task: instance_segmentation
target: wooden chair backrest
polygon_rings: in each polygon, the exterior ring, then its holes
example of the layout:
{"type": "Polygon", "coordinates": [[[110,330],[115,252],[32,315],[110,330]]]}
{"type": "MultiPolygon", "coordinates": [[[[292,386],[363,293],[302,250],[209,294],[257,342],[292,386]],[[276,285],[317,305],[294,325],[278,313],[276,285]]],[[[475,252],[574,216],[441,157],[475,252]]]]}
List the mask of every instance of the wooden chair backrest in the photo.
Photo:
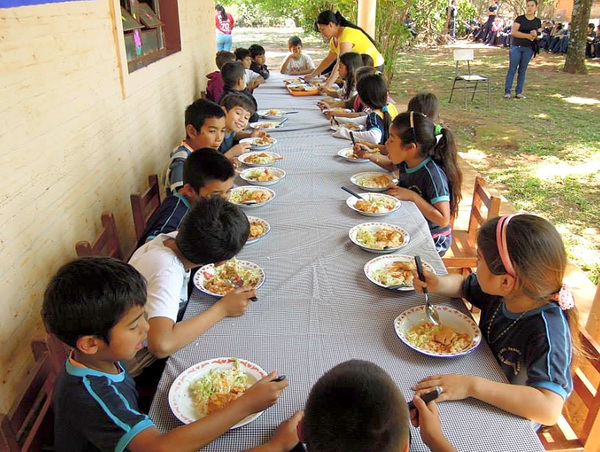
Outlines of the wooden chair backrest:
{"type": "Polygon", "coordinates": [[[136,193],[131,195],[131,201],[136,239],[140,239],[147,225],[148,221],[151,217],[161,205],[159,182],[158,174],[153,174],[148,177],[149,186],[142,194],[136,193]]]}
{"type": "Polygon", "coordinates": [[[563,416],[569,428],[564,427],[563,421],[541,433],[540,438],[546,450],[565,451],[595,451],[600,450],[600,419],[598,415],[600,411],[600,345],[582,328],[580,332],[581,345],[584,353],[573,373],[574,392],[563,410],[563,416]],[[572,437],[574,432],[576,438],[572,437]]]}
{"type": "Polygon", "coordinates": [[[39,356],[31,373],[31,379],[24,394],[8,415],[0,414],[0,430],[2,435],[0,447],[8,452],[28,452],[40,449],[40,438],[39,433],[51,407],[51,401],[56,379],[56,374],[51,364],[48,352],[39,356]]]}
{"type": "Polygon", "coordinates": [[[101,214],[102,231],[92,245],[87,241],[81,241],[76,243],[75,248],[78,257],[101,256],[113,257],[122,260],[124,256],[119,242],[115,220],[113,214],[105,211],[101,214]]]}
{"type": "Polygon", "coordinates": [[[475,182],[471,210],[467,232],[468,240],[470,243],[475,244],[478,229],[486,222],[488,218],[492,218],[499,215],[501,200],[499,196],[492,195],[485,189],[486,183],[482,176],[477,176],[475,182]]]}

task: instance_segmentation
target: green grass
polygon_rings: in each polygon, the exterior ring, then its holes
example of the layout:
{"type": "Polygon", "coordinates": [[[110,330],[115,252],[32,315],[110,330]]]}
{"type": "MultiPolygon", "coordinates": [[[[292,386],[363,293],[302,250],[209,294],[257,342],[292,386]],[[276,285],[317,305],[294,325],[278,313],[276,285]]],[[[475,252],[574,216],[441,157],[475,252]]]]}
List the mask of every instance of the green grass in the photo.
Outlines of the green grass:
{"type": "MultiPolygon", "coordinates": [[[[395,75],[390,88],[393,97],[402,108],[418,91],[432,91],[440,98],[442,122],[454,131],[458,139],[462,157],[473,166],[517,208],[543,216],[552,222],[561,232],[570,257],[596,285],[600,279],[600,149],[600,96],[598,92],[600,65],[598,60],[588,64],[589,74],[585,76],[561,73],[564,57],[542,53],[530,62],[525,87],[526,100],[502,100],[509,53],[505,49],[477,48],[473,72],[490,76],[491,84],[490,106],[485,101],[485,93],[478,94],[473,107],[465,112],[460,94],[451,105],[448,101],[454,69],[451,48],[419,48],[400,53],[397,59],[395,75]]],[[[287,38],[295,33],[304,40],[304,48],[318,63],[326,53],[326,47],[315,34],[302,34],[300,29],[236,29],[233,47],[259,42],[267,49],[269,67],[278,68],[287,50],[287,38]]]]}
{"type": "Polygon", "coordinates": [[[600,98],[598,91],[600,62],[590,63],[588,76],[565,74],[560,71],[565,57],[542,54],[532,61],[528,70],[525,88],[526,100],[503,100],[502,95],[508,60],[507,50],[501,49],[477,49],[473,72],[491,76],[491,106],[486,105],[484,93],[478,94],[473,109],[464,112],[461,95],[450,105],[448,99],[454,68],[450,49],[437,49],[412,51],[399,56],[391,89],[400,104],[405,103],[418,91],[427,90],[437,94],[442,104],[441,118],[457,135],[462,156],[484,175],[488,181],[499,188],[504,196],[517,208],[541,215],[553,222],[562,234],[570,258],[583,269],[593,282],[598,283],[600,276],[600,142],[600,98]]]}

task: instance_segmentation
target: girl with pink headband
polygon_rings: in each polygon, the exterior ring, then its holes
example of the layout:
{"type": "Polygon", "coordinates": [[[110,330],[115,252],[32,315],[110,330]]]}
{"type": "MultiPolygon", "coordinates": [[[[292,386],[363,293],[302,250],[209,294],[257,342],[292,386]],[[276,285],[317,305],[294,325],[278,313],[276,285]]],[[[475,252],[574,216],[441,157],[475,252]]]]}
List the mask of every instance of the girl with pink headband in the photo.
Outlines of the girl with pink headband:
{"type": "Polygon", "coordinates": [[[577,313],[571,292],[563,283],[567,259],[562,239],[552,224],[540,217],[526,214],[494,218],[481,227],[478,237],[478,272],[467,277],[455,274],[439,277],[426,271],[426,284],[414,279],[418,292],[426,285],[429,291],[451,297],[464,298],[481,310],[480,328],[509,383],[498,382],[471,375],[434,375],[419,381],[414,388],[421,395],[440,385],[444,390],[438,401],[457,400],[473,397],[512,413],[543,425],[552,425],[557,422],[566,399],[574,388],[570,370],[574,344],[578,337],[577,313]]]}

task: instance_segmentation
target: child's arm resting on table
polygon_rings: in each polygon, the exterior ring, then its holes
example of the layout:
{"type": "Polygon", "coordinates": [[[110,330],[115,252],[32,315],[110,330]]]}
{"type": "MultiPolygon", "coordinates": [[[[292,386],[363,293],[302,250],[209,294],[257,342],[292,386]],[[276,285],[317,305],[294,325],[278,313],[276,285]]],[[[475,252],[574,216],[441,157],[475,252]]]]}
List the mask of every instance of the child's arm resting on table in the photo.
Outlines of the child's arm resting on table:
{"type": "Polygon", "coordinates": [[[271,440],[260,446],[244,451],[245,452],[287,452],[294,448],[298,443],[299,441],[297,429],[299,423],[303,417],[304,413],[303,411],[298,411],[293,416],[282,423],[276,430],[271,440]]]}
{"type": "Polygon", "coordinates": [[[240,288],[222,298],[207,310],[198,315],[180,322],[175,322],[171,317],[161,316],[150,316],[148,322],[150,326],[148,333],[148,350],[156,357],[160,359],[168,356],[187,345],[203,334],[215,324],[226,317],[234,317],[243,315],[250,304],[250,298],[256,295],[256,290],[240,288]]]}
{"type": "Polygon", "coordinates": [[[286,379],[280,382],[271,381],[277,377],[277,372],[272,372],[251,387],[240,397],[221,409],[193,423],[176,428],[166,433],[162,433],[153,427],[143,430],[132,438],[127,447],[132,452],[193,452],[202,448],[220,436],[241,420],[251,414],[265,409],[275,404],[282,391],[290,382],[286,379]]]}
{"type": "Polygon", "coordinates": [[[394,187],[386,193],[401,200],[410,201],[416,204],[418,208],[426,219],[441,227],[446,227],[450,222],[450,201],[441,201],[432,205],[416,192],[402,187],[394,187]]]}
{"type": "Polygon", "coordinates": [[[511,413],[544,425],[554,425],[557,421],[563,408],[564,400],[559,394],[546,389],[514,384],[494,382],[477,376],[467,375],[447,374],[449,375],[434,375],[421,380],[414,388],[419,395],[429,392],[436,386],[442,386],[443,392],[437,400],[440,402],[448,400],[458,400],[473,397],[511,413]]]}
{"type": "Polygon", "coordinates": [[[391,160],[387,156],[371,151],[368,145],[360,143],[353,147],[354,154],[359,157],[368,159],[379,166],[386,170],[391,172],[395,170],[395,166],[391,160]]]}

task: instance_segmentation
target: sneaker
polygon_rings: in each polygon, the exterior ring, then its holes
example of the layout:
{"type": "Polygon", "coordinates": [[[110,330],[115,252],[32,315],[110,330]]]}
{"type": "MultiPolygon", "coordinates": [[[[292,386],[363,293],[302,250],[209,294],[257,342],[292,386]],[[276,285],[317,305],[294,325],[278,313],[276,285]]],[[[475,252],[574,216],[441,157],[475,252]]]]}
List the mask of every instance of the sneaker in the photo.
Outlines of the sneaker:
{"type": "Polygon", "coordinates": [[[509,100],[511,97],[512,96],[508,93],[504,95],[503,98],[507,100],[509,100]]]}
{"type": "Polygon", "coordinates": [[[518,99],[526,99],[526,96],[523,94],[517,94],[516,97],[518,99]]]}

